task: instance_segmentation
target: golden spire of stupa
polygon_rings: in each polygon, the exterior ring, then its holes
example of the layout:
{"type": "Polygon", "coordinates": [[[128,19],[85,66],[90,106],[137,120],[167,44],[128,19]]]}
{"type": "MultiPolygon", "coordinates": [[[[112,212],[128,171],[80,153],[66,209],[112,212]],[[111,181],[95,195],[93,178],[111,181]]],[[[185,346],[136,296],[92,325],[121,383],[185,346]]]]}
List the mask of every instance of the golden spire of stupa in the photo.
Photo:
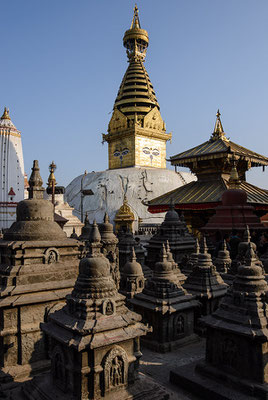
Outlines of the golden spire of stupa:
{"type": "Polygon", "coordinates": [[[50,176],[49,174],[48,180],[48,184],[47,182],[48,187],[53,187],[53,186],[55,187],[57,183],[56,180],[54,173],[54,172],[56,168],[56,165],[53,160],[52,162],[49,166],[50,176]]]}
{"type": "Polygon", "coordinates": [[[1,118],[1,120],[6,119],[11,120],[10,116],[9,115],[9,108],[8,110],[5,106],[4,111],[4,112],[1,118]]]}

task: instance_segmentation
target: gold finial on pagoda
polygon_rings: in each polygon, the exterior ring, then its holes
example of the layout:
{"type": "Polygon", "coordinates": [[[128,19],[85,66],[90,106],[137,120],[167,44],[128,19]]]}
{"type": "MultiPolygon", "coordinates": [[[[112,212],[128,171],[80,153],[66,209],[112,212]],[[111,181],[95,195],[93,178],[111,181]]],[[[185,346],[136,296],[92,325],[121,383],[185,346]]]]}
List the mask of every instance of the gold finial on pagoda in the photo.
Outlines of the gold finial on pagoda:
{"type": "Polygon", "coordinates": [[[215,140],[219,139],[228,140],[225,135],[222,124],[220,117],[221,115],[219,109],[218,110],[216,116],[216,121],[214,129],[212,136],[212,139],[215,140]]]}
{"type": "Polygon", "coordinates": [[[229,189],[239,189],[240,187],[240,181],[236,166],[236,161],[234,156],[233,154],[232,161],[232,167],[228,184],[229,184],[229,189]]]}
{"type": "Polygon", "coordinates": [[[130,28],[125,33],[123,40],[124,47],[126,48],[127,54],[130,61],[132,60],[139,61],[137,60],[145,61],[146,52],[149,42],[148,34],[146,30],[141,29],[139,17],[138,15],[139,11],[136,4],[134,8],[134,13],[130,28]]]}
{"type": "Polygon", "coordinates": [[[9,115],[9,109],[5,107],[4,110],[4,112],[1,118],[1,120],[2,120],[6,119],[11,120],[10,116],[9,115]]]}
{"type": "Polygon", "coordinates": [[[138,15],[139,11],[137,5],[138,4],[135,4],[134,11],[134,13],[130,29],[136,28],[140,29],[141,28],[140,25],[139,17],[138,15]]]}
{"type": "Polygon", "coordinates": [[[51,188],[54,186],[55,187],[57,183],[56,180],[54,173],[54,172],[56,169],[56,165],[53,160],[52,162],[49,166],[50,176],[49,174],[48,180],[48,184],[47,182],[48,187],[52,187],[51,188]]]}

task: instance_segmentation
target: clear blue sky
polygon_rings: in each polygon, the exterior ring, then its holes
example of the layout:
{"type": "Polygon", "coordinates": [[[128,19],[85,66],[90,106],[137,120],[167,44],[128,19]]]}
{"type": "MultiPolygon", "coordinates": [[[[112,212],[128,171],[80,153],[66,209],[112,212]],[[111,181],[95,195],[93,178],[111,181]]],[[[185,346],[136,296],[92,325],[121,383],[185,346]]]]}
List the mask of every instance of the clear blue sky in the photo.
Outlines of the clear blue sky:
{"type": "MultiPolygon", "coordinates": [[[[25,170],[29,174],[33,159],[39,159],[44,182],[48,176],[48,165],[53,159],[58,167],[56,175],[59,184],[67,185],[73,178],[87,170],[103,170],[107,168],[108,155],[107,144],[101,145],[101,134],[106,132],[115,98],[124,73],[127,67],[127,58],[121,41],[125,31],[129,28],[133,14],[134,0],[10,0],[1,2],[1,95],[0,107],[8,106],[13,121],[22,134],[25,165],[25,170]]],[[[168,157],[208,140],[213,129],[217,107],[221,110],[223,127],[231,140],[264,155],[268,156],[268,126],[267,122],[268,96],[268,23],[268,0],[143,0],[138,2],[141,26],[148,31],[150,42],[145,65],[155,90],[168,131],[173,133],[172,143],[167,145],[168,157]]],[[[268,175],[256,167],[247,180],[268,189],[268,175]]]]}

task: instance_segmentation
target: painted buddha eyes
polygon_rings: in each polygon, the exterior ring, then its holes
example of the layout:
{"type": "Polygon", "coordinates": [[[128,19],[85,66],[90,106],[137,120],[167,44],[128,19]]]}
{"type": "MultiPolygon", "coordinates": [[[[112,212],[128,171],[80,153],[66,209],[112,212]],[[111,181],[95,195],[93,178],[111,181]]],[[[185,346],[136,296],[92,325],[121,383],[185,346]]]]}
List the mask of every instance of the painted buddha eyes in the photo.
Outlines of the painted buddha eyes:
{"type": "Polygon", "coordinates": [[[129,153],[129,149],[128,148],[124,148],[122,151],[116,150],[113,155],[116,157],[120,157],[120,159],[123,159],[121,158],[129,153]]]}
{"type": "Polygon", "coordinates": [[[148,155],[158,156],[160,153],[158,149],[153,149],[153,150],[147,147],[144,147],[143,150],[144,153],[148,155]]]}

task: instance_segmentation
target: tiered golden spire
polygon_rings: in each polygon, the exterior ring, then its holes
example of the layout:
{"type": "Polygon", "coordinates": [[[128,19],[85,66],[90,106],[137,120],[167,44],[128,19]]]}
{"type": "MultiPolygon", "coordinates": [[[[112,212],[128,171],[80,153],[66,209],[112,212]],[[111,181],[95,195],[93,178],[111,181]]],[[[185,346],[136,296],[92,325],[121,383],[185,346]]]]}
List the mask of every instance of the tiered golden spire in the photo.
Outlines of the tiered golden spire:
{"type": "Polygon", "coordinates": [[[48,184],[47,182],[48,187],[53,187],[53,186],[55,187],[57,183],[56,180],[54,173],[54,172],[56,168],[56,165],[53,160],[52,162],[49,166],[50,176],[49,174],[48,180],[48,184]]]}
{"type": "Polygon", "coordinates": [[[215,140],[220,139],[227,140],[227,139],[225,135],[220,117],[221,114],[220,113],[219,108],[216,115],[216,120],[214,130],[212,135],[212,139],[215,140]]]}
{"type": "Polygon", "coordinates": [[[1,120],[2,120],[6,119],[11,120],[10,116],[9,115],[9,109],[5,107],[4,110],[4,112],[1,118],[1,120]]]}

